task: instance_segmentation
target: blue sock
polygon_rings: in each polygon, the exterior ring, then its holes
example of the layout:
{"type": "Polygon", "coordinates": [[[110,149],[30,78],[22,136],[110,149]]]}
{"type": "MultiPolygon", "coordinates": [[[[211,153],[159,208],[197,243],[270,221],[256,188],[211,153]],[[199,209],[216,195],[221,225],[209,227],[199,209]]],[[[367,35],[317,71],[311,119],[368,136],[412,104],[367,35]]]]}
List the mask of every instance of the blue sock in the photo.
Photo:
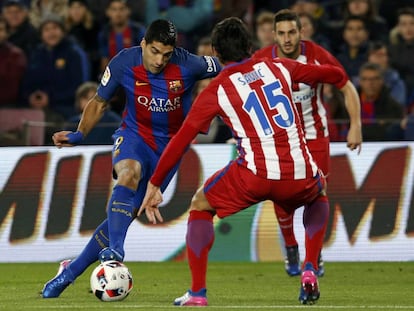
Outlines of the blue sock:
{"type": "Polygon", "coordinates": [[[98,260],[98,255],[101,250],[109,245],[108,225],[108,221],[106,218],[97,228],[93,234],[90,240],[81,253],[76,259],[72,261],[68,267],[68,270],[70,270],[75,278],[76,278],[81,274],[93,263],[98,260]]]}
{"type": "Polygon", "coordinates": [[[130,225],[135,217],[134,206],[134,199],[136,192],[124,186],[116,185],[113,190],[111,199],[109,203],[107,212],[108,216],[109,245],[109,248],[116,250],[124,258],[124,243],[129,225],[130,225]]]}

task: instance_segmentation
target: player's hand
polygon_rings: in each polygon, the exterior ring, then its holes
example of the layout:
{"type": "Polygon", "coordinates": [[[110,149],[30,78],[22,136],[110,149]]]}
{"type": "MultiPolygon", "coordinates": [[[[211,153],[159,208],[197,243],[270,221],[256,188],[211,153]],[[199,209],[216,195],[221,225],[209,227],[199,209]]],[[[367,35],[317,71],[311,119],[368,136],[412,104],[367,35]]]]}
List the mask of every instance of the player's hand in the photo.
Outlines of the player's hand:
{"type": "Polygon", "coordinates": [[[159,211],[158,206],[163,200],[162,193],[161,195],[160,187],[155,186],[150,182],[148,182],[146,193],[140,208],[138,212],[138,217],[142,214],[144,210],[148,220],[151,223],[156,224],[158,219],[159,222],[163,222],[163,219],[159,211]]]}
{"type": "Polygon", "coordinates": [[[361,150],[362,144],[362,132],[360,127],[355,127],[351,125],[351,126],[348,132],[347,139],[347,147],[351,150],[357,150],[357,151],[359,155],[361,150]]]}
{"type": "Polygon", "coordinates": [[[53,134],[52,139],[54,143],[58,148],[75,146],[76,145],[80,143],[83,139],[83,135],[80,131],[75,132],[69,131],[61,131],[53,134]]]}

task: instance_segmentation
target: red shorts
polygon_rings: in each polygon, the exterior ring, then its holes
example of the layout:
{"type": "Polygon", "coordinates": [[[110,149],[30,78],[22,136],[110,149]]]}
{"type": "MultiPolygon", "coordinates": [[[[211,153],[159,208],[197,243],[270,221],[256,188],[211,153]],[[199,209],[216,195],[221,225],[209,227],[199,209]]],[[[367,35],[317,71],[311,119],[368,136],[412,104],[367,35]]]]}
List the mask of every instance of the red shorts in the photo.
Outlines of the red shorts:
{"type": "Polygon", "coordinates": [[[325,137],[327,138],[320,138],[313,140],[308,140],[306,141],[310,152],[319,169],[321,169],[321,170],[325,176],[328,176],[330,171],[330,151],[329,138],[325,137]]]}
{"type": "Polygon", "coordinates": [[[325,186],[325,182],[324,178],[318,175],[312,178],[297,180],[271,180],[256,176],[248,169],[233,161],[205,181],[204,188],[204,193],[209,203],[216,211],[218,217],[222,218],[236,213],[250,206],[265,200],[270,200],[276,203],[289,212],[293,212],[297,208],[314,200],[325,186]]]}

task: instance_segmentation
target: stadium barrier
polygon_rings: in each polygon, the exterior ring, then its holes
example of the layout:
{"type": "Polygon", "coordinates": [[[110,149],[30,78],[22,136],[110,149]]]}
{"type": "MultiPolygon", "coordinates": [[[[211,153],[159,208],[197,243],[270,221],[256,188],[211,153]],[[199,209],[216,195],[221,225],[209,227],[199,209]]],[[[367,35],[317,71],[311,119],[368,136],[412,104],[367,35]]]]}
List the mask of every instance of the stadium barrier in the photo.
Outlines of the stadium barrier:
{"type": "MultiPolygon", "coordinates": [[[[113,184],[111,173],[111,146],[82,146],[61,149],[46,147],[0,147],[0,254],[0,262],[42,262],[55,261],[76,256],[88,241],[94,229],[105,217],[105,205],[110,195],[113,184]]],[[[331,208],[323,253],[325,261],[409,261],[414,260],[414,142],[384,142],[380,143],[365,143],[360,155],[347,149],[344,143],[331,143],[332,172],[329,178],[328,192],[330,196],[331,208]]],[[[232,145],[194,145],[186,154],[176,175],[165,193],[163,204],[160,208],[165,220],[164,224],[148,225],[144,219],[138,219],[131,225],[126,242],[126,261],[150,261],[185,260],[186,256],[184,246],[189,202],[193,193],[206,178],[234,157],[235,151],[232,145]]],[[[273,261],[282,260],[279,231],[270,202],[263,202],[238,214],[215,222],[216,239],[209,258],[214,261],[273,261]]],[[[295,215],[295,228],[301,251],[304,255],[303,242],[302,213],[300,208],[295,215]]]]}

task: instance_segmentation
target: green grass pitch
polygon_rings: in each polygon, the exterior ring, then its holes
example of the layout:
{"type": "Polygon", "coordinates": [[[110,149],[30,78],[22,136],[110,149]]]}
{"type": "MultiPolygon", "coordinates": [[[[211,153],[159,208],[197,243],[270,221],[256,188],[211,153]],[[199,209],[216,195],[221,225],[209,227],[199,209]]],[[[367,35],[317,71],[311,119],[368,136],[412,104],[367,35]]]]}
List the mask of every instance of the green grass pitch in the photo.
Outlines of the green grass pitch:
{"type": "MultiPolygon", "coordinates": [[[[343,263],[326,263],[326,275],[320,279],[321,299],[313,306],[302,306],[297,302],[300,278],[287,276],[281,262],[265,263],[223,262],[213,262],[209,264],[208,279],[208,292],[209,306],[204,309],[220,310],[329,310],[414,310],[414,262],[405,262],[369,263],[365,262],[343,263]]],[[[91,266],[86,272],[57,299],[41,299],[40,292],[44,283],[56,273],[57,263],[34,263],[18,264],[6,263],[0,264],[0,310],[37,310],[42,311],[57,310],[171,310],[178,307],[171,306],[173,299],[183,294],[190,285],[190,277],[187,262],[126,262],[134,278],[134,289],[123,302],[101,302],[89,292],[89,276],[95,265],[91,266]]],[[[200,308],[185,308],[191,310],[200,308]]]]}

